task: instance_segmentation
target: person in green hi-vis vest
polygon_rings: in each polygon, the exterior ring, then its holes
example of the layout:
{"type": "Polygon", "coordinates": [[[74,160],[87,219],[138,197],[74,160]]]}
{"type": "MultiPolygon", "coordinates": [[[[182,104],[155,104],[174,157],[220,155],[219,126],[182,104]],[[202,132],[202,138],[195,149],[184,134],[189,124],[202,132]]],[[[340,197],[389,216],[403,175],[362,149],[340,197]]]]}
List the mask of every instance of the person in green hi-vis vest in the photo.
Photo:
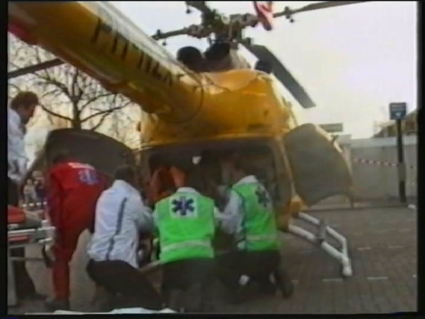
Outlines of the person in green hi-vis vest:
{"type": "Polygon", "coordinates": [[[199,192],[200,186],[199,176],[194,168],[170,168],[177,190],[174,194],[159,201],[155,204],[154,221],[156,229],[159,234],[160,260],[163,265],[163,281],[162,290],[169,307],[177,311],[184,307],[184,311],[193,312],[208,311],[210,305],[210,287],[213,281],[214,267],[214,252],[212,241],[221,215],[215,206],[214,201],[199,192]],[[179,302],[181,296],[188,302],[179,302]]]}
{"type": "Polygon", "coordinates": [[[243,287],[248,283],[257,284],[260,290],[265,293],[275,294],[276,288],[280,290],[284,298],[290,297],[293,292],[293,285],[286,272],[282,269],[280,255],[280,243],[271,196],[264,186],[253,174],[253,170],[248,163],[238,156],[234,156],[226,160],[230,173],[230,177],[233,184],[229,191],[229,199],[224,210],[224,215],[231,218],[221,224],[221,228],[229,234],[233,234],[236,246],[235,250],[218,257],[218,276],[220,280],[229,290],[231,299],[235,302],[243,301],[243,287]]]}

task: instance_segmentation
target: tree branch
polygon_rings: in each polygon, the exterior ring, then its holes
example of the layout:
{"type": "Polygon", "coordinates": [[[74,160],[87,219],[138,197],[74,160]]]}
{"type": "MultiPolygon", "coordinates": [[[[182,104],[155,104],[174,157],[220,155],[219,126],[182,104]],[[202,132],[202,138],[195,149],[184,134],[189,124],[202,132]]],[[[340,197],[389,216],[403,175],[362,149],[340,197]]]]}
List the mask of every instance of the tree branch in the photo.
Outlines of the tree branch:
{"type": "Polygon", "coordinates": [[[62,115],[52,111],[45,106],[45,105],[41,103],[39,104],[40,106],[43,110],[44,111],[48,114],[52,116],[60,118],[64,120],[71,121],[72,121],[72,119],[68,117],[62,115]]]}
{"type": "MultiPolygon", "coordinates": [[[[43,76],[36,73],[31,73],[33,74],[44,82],[45,84],[55,86],[61,90],[61,92],[65,94],[72,103],[72,98],[68,89],[64,84],[48,76],[43,76]]],[[[38,84],[42,84],[44,83],[40,83],[38,84]]]]}
{"type": "Polygon", "coordinates": [[[106,110],[102,110],[104,111],[96,110],[99,112],[90,115],[87,117],[81,120],[81,123],[83,123],[95,117],[106,114],[107,115],[111,114],[112,113],[117,110],[119,110],[125,107],[125,105],[123,106],[116,107],[106,110]]]}
{"type": "Polygon", "coordinates": [[[103,94],[102,94],[95,96],[91,98],[85,103],[81,106],[81,111],[82,111],[88,106],[93,103],[97,100],[101,98],[110,96],[112,94],[110,93],[105,93],[103,94]]]}
{"type": "Polygon", "coordinates": [[[18,86],[14,84],[9,82],[8,85],[9,86],[10,86],[19,92],[22,90],[18,87],[18,86]]]}
{"type": "MultiPolygon", "coordinates": [[[[97,130],[104,122],[106,120],[107,116],[108,116],[112,114],[112,112],[108,112],[110,113],[104,113],[103,115],[97,124],[93,126],[90,130],[93,131],[97,130]]],[[[96,115],[100,115],[99,113],[96,115]]]]}

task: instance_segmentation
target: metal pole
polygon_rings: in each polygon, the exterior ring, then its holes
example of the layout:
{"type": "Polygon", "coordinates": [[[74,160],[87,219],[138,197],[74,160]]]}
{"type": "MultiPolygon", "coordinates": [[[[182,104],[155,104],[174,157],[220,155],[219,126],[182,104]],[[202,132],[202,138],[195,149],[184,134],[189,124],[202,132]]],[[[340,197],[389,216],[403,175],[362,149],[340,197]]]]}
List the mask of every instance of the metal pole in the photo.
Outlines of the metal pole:
{"type": "Polygon", "coordinates": [[[398,178],[399,182],[398,184],[399,192],[399,196],[401,203],[405,204],[407,203],[406,194],[406,185],[405,181],[406,179],[404,159],[403,142],[403,140],[401,128],[401,120],[397,118],[396,122],[397,132],[397,144],[398,166],[398,178]]]}

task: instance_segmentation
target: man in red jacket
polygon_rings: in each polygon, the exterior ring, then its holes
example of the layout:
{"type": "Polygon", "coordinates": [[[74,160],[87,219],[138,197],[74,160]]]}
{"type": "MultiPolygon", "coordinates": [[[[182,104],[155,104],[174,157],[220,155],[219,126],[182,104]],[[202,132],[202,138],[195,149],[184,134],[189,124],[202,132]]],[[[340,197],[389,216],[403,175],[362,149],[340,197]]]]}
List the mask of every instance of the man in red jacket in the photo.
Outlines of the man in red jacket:
{"type": "Polygon", "coordinates": [[[70,284],[70,273],[69,264],[77,247],[79,237],[82,232],[87,229],[93,232],[96,202],[100,195],[107,187],[107,183],[106,178],[99,173],[90,165],[72,161],[70,155],[64,152],[56,156],[53,162],[53,166],[47,176],[47,197],[51,222],[56,228],[56,240],[54,250],[55,258],[52,271],[55,297],[46,301],[46,305],[49,310],[65,310],[69,309],[70,284]]]}

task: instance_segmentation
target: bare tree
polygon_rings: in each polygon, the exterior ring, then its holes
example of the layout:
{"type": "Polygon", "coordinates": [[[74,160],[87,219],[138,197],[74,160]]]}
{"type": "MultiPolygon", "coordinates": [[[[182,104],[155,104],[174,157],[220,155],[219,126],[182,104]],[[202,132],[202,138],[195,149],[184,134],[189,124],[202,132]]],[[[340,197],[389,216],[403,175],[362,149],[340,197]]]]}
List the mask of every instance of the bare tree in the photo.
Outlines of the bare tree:
{"type": "Polygon", "coordinates": [[[115,113],[111,115],[110,125],[107,132],[108,135],[123,143],[132,148],[140,148],[140,134],[137,130],[137,125],[140,119],[140,115],[141,111],[137,104],[132,106],[128,107],[124,110],[115,113]]]}
{"type": "MultiPolygon", "coordinates": [[[[40,71],[24,76],[9,80],[9,99],[13,92],[22,89],[30,89],[38,92],[40,96],[40,103],[43,110],[48,116],[49,121],[53,125],[56,118],[69,123],[70,128],[83,129],[98,130],[105,122],[108,117],[115,112],[119,111],[132,104],[130,100],[120,94],[116,94],[106,91],[99,82],[77,69],[69,65],[65,64],[63,65],[40,71]]],[[[28,46],[10,34],[9,39],[9,71],[40,63],[53,59],[53,55],[36,46],[28,46]]],[[[65,124],[61,122],[62,128],[65,124]]]]}

